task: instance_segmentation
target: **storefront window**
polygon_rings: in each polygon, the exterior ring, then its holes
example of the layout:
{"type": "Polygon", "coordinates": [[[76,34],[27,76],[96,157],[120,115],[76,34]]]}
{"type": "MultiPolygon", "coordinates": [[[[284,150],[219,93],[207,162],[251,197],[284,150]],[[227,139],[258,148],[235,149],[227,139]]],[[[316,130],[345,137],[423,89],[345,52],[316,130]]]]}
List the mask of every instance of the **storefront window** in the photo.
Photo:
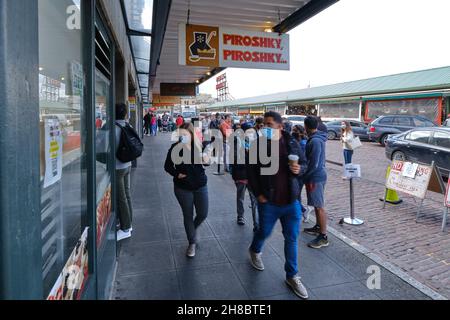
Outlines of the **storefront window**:
{"type": "Polygon", "coordinates": [[[319,115],[324,119],[360,119],[360,102],[352,102],[350,103],[324,104],[319,104],[319,115]]]}
{"type": "Polygon", "coordinates": [[[430,99],[414,99],[406,100],[384,101],[368,101],[366,105],[368,117],[367,121],[368,120],[375,119],[380,116],[387,115],[419,115],[424,117],[432,121],[438,122],[440,112],[439,107],[439,98],[432,98],[430,99]]]}
{"type": "Polygon", "coordinates": [[[83,102],[84,88],[83,58],[80,1],[58,0],[39,0],[39,74],[40,118],[40,151],[41,203],[43,272],[44,292],[45,298],[56,299],[79,299],[87,279],[87,231],[86,227],[87,197],[86,193],[87,179],[85,145],[86,147],[86,107],[83,102]]]}

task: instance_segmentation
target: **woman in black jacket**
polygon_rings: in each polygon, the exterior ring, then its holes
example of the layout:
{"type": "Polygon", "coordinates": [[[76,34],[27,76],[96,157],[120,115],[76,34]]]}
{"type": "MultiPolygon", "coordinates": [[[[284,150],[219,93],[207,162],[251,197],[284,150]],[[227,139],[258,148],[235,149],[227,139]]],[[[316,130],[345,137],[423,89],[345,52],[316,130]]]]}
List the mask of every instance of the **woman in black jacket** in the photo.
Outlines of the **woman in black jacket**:
{"type": "Polygon", "coordinates": [[[203,164],[209,161],[208,156],[202,153],[202,146],[198,139],[195,139],[194,128],[191,123],[184,123],[179,130],[180,140],[169,149],[165,163],[165,171],[169,173],[173,178],[175,195],[181,207],[184,218],[184,224],[189,244],[186,255],[191,258],[195,256],[197,237],[196,233],[197,229],[207,217],[209,201],[208,197],[207,178],[203,164]],[[196,211],[196,216],[194,220],[194,206],[196,211]]]}

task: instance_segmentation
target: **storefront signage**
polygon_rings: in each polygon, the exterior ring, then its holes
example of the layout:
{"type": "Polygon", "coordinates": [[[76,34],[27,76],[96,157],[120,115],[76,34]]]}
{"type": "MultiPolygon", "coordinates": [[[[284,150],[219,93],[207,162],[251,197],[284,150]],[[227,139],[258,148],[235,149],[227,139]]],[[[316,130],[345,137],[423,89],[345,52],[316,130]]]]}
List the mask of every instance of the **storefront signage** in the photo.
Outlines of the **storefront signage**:
{"type": "Polygon", "coordinates": [[[191,66],[224,67],[265,69],[290,70],[289,42],[289,35],[276,33],[258,32],[248,30],[180,24],[179,27],[179,64],[191,66]]]}
{"type": "Polygon", "coordinates": [[[63,142],[61,129],[61,125],[58,119],[45,119],[45,167],[44,188],[47,188],[52,185],[61,180],[62,174],[62,162],[63,142]]]}
{"type": "Polygon", "coordinates": [[[193,83],[161,83],[160,86],[160,95],[163,96],[196,96],[196,85],[193,83]]]}
{"type": "Polygon", "coordinates": [[[434,170],[433,166],[411,164],[400,161],[394,161],[386,182],[386,188],[408,194],[421,199],[425,199],[426,193],[434,170]]]}
{"type": "Polygon", "coordinates": [[[111,184],[106,190],[103,196],[98,205],[97,210],[97,246],[99,246],[101,242],[104,233],[106,229],[111,216],[112,207],[111,196],[111,184]]]}
{"type": "Polygon", "coordinates": [[[48,300],[80,300],[88,275],[88,251],[87,246],[88,232],[88,228],[86,228],[83,233],[75,248],[71,254],[62,272],[59,276],[47,299],[48,300]]]}

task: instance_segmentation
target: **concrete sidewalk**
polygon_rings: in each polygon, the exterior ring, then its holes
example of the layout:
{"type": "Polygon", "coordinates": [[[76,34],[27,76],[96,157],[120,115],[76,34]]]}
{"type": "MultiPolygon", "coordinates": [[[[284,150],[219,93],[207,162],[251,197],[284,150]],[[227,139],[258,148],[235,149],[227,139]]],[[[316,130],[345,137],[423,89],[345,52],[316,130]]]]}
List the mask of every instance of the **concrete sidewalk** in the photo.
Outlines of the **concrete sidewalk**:
{"type": "MultiPolygon", "coordinates": [[[[256,271],[249,264],[247,251],[252,238],[251,214],[249,208],[246,213],[247,224],[241,227],[236,224],[235,186],[230,176],[214,176],[212,172],[215,167],[208,169],[210,206],[209,217],[199,230],[200,240],[195,259],[188,259],[185,255],[187,242],[180,208],[174,196],[172,178],[164,172],[163,165],[170,142],[170,134],[163,134],[157,137],[145,137],[146,150],[133,175],[132,191],[134,208],[133,238],[121,242],[118,268],[113,299],[149,299],[154,300],[177,299],[266,299],[299,300],[284,283],[284,243],[280,224],[277,225],[263,252],[263,258],[266,268],[263,272],[256,271]]],[[[369,290],[366,284],[368,277],[367,268],[377,263],[334,236],[330,234],[330,246],[319,250],[307,248],[306,243],[313,237],[302,233],[299,243],[299,262],[301,279],[308,289],[311,299],[430,299],[426,295],[381,266],[381,289],[369,290]]]]}

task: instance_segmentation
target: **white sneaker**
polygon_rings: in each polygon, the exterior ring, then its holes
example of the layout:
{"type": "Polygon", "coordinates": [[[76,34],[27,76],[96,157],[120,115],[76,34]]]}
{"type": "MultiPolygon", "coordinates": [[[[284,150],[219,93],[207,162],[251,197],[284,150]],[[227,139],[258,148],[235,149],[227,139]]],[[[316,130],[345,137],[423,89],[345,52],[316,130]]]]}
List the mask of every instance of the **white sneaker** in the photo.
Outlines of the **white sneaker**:
{"type": "Polygon", "coordinates": [[[120,241],[131,237],[131,231],[125,232],[121,230],[120,229],[117,233],[117,241],[120,241]]]}
{"type": "Polygon", "coordinates": [[[187,257],[193,258],[194,256],[195,258],[196,250],[196,244],[190,244],[187,249],[186,253],[187,257]]]}
{"type": "Polygon", "coordinates": [[[262,253],[255,253],[250,249],[249,248],[250,261],[252,266],[256,269],[260,271],[263,271],[264,269],[264,265],[261,257],[262,255],[262,253]]]}
{"type": "Polygon", "coordinates": [[[297,296],[303,299],[308,299],[309,297],[306,289],[302,283],[299,276],[295,276],[295,277],[287,279],[286,278],[286,283],[293,291],[297,296]]]}
{"type": "Polygon", "coordinates": [[[314,210],[310,208],[312,207],[307,207],[307,209],[303,214],[302,212],[303,218],[303,222],[307,222],[309,219],[309,217],[310,213],[314,210]]]}

